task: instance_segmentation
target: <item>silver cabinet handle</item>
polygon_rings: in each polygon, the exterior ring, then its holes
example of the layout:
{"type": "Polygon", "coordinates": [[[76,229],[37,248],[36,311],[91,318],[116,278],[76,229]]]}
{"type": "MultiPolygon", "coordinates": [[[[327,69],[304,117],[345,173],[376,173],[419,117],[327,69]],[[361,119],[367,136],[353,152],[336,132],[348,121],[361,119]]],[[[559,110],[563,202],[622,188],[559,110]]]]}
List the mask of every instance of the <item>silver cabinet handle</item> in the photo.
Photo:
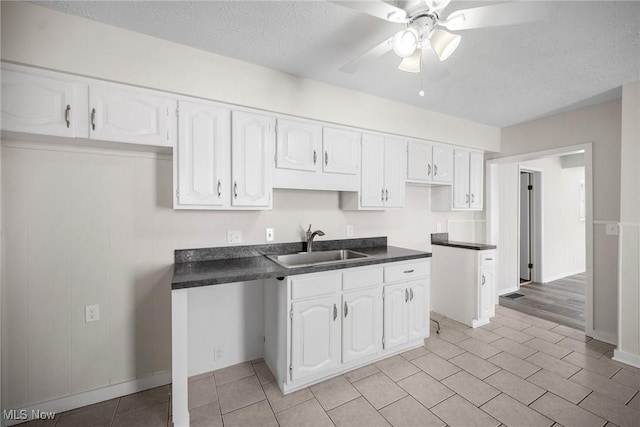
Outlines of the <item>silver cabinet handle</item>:
{"type": "Polygon", "coordinates": [[[348,312],[348,306],[346,300],[344,303],[344,317],[347,318],[348,312]]]}
{"type": "Polygon", "coordinates": [[[317,163],[317,152],[315,149],[313,152],[313,164],[316,165],[317,163]]]}
{"type": "Polygon", "coordinates": [[[385,191],[385,201],[388,201],[389,197],[389,192],[387,188],[385,191]]]}
{"type": "Polygon", "coordinates": [[[472,192],[471,197],[471,203],[473,203],[475,199],[475,196],[472,192]]]}
{"type": "Polygon", "coordinates": [[[328,165],[328,152],[326,151],[325,150],[324,155],[325,165],[328,165]]]}
{"type": "Polygon", "coordinates": [[[427,171],[427,176],[430,176],[431,174],[431,164],[428,164],[427,171]]]}
{"type": "Polygon", "coordinates": [[[236,181],[234,181],[234,198],[237,199],[238,195],[238,186],[236,181]]]}
{"type": "Polygon", "coordinates": [[[70,112],[71,108],[70,105],[67,105],[65,111],[65,117],[66,127],[69,128],[70,128],[70,112]]]}
{"type": "Polygon", "coordinates": [[[381,201],[384,201],[384,192],[385,194],[384,189],[385,188],[381,189],[381,201]]]}
{"type": "Polygon", "coordinates": [[[464,203],[469,204],[469,194],[466,194],[466,202],[464,203]]]}
{"type": "Polygon", "coordinates": [[[407,303],[409,299],[409,294],[408,289],[405,289],[405,303],[407,303]]]}
{"type": "Polygon", "coordinates": [[[414,271],[414,269],[410,269],[412,270],[406,270],[402,272],[405,274],[413,273],[414,271]]]}
{"type": "Polygon", "coordinates": [[[437,176],[438,170],[437,165],[434,164],[433,168],[434,170],[434,176],[437,176]]]}
{"type": "Polygon", "coordinates": [[[222,197],[221,196],[221,182],[219,179],[217,182],[217,188],[218,198],[222,197]]]}
{"type": "Polygon", "coordinates": [[[96,131],[96,125],[95,121],[96,115],[96,111],[94,107],[91,112],[91,122],[92,130],[96,131]]]}
{"type": "Polygon", "coordinates": [[[410,300],[411,302],[414,298],[414,295],[413,290],[414,289],[410,288],[410,300]]]}
{"type": "Polygon", "coordinates": [[[337,318],[337,307],[335,303],[333,306],[333,320],[335,321],[337,318]]]}
{"type": "Polygon", "coordinates": [[[485,258],[485,260],[490,261],[488,260],[493,260],[493,258],[485,258]]]}
{"type": "Polygon", "coordinates": [[[482,278],[482,283],[481,283],[484,287],[486,280],[485,275],[483,273],[482,278]]]}

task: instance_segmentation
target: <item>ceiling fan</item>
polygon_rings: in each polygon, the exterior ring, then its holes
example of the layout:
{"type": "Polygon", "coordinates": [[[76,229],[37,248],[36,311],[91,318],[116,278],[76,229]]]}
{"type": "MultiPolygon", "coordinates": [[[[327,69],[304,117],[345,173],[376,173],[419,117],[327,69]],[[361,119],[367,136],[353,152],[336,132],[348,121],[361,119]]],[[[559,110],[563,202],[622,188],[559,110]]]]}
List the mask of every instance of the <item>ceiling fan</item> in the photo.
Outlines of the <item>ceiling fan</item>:
{"type": "Polygon", "coordinates": [[[363,0],[347,1],[329,0],[332,2],[393,23],[403,24],[404,28],[341,68],[342,72],[353,73],[367,63],[382,56],[391,50],[402,59],[398,67],[402,71],[416,73],[420,72],[424,56],[433,59],[434,53],[439,61],[444,61],[454,53],[461,41],[461,35],[452,33],[446,30],[454,31],[496,26],[512,25],[544,19],[551,12],[548,2],[529,1],[501,3],[456,11],[441,19],[442,12],[449,4],[451,0],[420,0],[419,4],[408,11],[381,0],[361,1],[363,0]]]}

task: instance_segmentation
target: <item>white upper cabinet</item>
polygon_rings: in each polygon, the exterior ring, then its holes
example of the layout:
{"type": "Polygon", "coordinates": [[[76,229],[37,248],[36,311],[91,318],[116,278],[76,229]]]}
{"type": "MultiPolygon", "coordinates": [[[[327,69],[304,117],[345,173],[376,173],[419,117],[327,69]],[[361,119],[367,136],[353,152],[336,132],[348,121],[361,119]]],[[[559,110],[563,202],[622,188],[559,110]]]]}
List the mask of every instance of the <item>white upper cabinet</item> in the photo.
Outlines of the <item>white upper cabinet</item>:
{"type": "Polygon", "coordinates": [[[324,127],[323,132],[323,172],[341,174],[357,175],[359,171],[360,137],[361,133],[353,131],[328,127],[324,127]]]}
{"type": "Polygon", "coordinates": [[[388,208],[400,208],[404,207],[405,201],[406,165],[406,144],[404,140],[389,138],[385,138],[384,168],[385,192],[385,199],[384,206],[388,208]]]}
{"type": "Polygon", "coordinates": [[[469,152],[462,150],[455,150],[454,157],[454,172],[453,195],[453,208],[460,209],[468,208],[470,203],[469,184],[469,152]]]}
{"type": "Polygon", "coordinates": [[[484,158],[483,153],[475,152],[471,152],[470,155],[469,178],[470,202],[470,209],[482,209],[483,205],[483,196],[484,158]]]}
{"type": "Polygon", "coordinates": [[[161,96],[153,92],[120,85],[109,85],[92,84],[89,88],[90,130],[90,137],[94,139],[137,144],[174,147],[176,139],[176,100],[161,96]]]}
{"type": "Polygon", "coordinates": [[[384,205],[384,199],[385,145],[384,137],[378,135],[364,134],[362,138],[362,171],[360,197],[361,198],[360,205],[365,208],[382,208],[384,205]]]}
{"type": "Polygon", "coordinates": [[[231,114],[230,110],[205,102],[199,103],[179,101],[179,110],[178,143],[174,155],[174,166],[176,170],[177,180],[176,207],[197,208],[220,207],[229,205],[231,189],[230,178],[230,168],[231,114]]]}
{"type": "Polygon", "coordinates": [[[273,117],[245,112],[233,111],[232,116],[232,144],[231,148],[232,166],[232,206],[249,207],[272,207],[272,199],[271,195],[272,189],[271,180],[273,152],[273,146],[275,138],[275,121],[273,117]]]}
{"type": "Polygon", "coordinates": [[[65,137],[88,137],[87,104],[87,85],[60,76],[56,73],[33,71],[21,71],[6,69],[3,65],[2,74],[2,111],[1,120],[2,130],[65,137]]]}
{"type": "Polygon", "coordinates": [[[322,151],[322,125],[298,121],[278,119],[277,124],[276,157],[276,168],[303,171],[317,172],[320,168],[322,151]]]}
{"type": "Polygon", "coordinates": [[[398,138],[385,137],[377,134],[362,134],[362,167],[360,190],[358,194],[352,193],[341,193],[340,198],[341,209],[354,210],[359,210],[393,208],[399,208],[404,207],[405,197],[407,150],[406,142],[398,138]]]}
{"type": "Polygon", "coordinates": [[[407,156],[407,177],[409,181],[428,182],[432,181],[433,165],[433,144],[423,142],[411,141],[408,143],[407,156]]]}
{"type": "Polygon", "coordinates": [[[452,183],[453,167],[453,149],[452,147],[440,144],[435,144],[433,150],[433,167],[432,169],[433,181],[438,183],[447,184],[452,183]]]}

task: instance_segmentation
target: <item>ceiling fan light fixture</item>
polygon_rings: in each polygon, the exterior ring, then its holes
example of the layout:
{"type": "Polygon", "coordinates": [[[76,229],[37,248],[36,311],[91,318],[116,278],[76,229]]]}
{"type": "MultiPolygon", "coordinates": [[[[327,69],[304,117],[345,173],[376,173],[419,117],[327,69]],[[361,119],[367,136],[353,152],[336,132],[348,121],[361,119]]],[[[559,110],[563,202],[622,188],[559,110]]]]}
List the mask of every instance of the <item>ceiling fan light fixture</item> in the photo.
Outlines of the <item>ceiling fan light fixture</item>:
{"type": "Polygon", "coordinates": [[[421,58],[422,50],[417,48],[411,56],[404,58],[398,67],[399,70],[407,72],[415,73],[419,73],[421,70],[421,58]]]}
{"type": "Polygon", "coordinates": [[[450,30],[454,30],[459,29],[466,20],[465,14],[461,11],[456,11],[451,14],[447,17],[446,21],[440,23],[450,30]]]}
{"type": "Polygon", "coordinates": [[[453,34],[441,29],[436,29],[431,36],[431,46],[436,53],[441,62],[447,59],[455,52],[461,41],[461,36],[453,34]]]}
{"type": "Polygon", "coordinates": [[[405,58],[409,57],[414,54],[418,46],[419,39],[417,30],[412,27],[407,28],[397,32],[393,37],[392,42],[392,48],[395,54],[401,58],[405,58]]]}

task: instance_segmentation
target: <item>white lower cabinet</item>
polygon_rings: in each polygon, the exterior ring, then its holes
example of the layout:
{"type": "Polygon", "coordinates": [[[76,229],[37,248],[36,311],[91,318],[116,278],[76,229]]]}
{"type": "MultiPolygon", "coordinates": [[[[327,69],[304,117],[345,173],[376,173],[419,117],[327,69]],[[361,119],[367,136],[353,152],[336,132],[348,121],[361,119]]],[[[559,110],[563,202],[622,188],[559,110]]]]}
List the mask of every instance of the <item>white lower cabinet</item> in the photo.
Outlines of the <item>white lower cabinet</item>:
{"type": "Polygon", "coordinates": [[[438,262],[434,266],[432,279],[432,310],[474,328],[487,324],[495,314],[495,282],[494,284],[496,250],[475,250],[443,246],[432,245],[433,256],[438,258],[438,262]]]}
{"type": "Polygon", "coordinates": [[[340,362],[340,317],[338,313],[339,300],[337,296],[318,298],[307,301],[292,303],[291,314],[292,319],[291,326],[291,379],[296,380],[337,366],[340,362]]]}
{"type": "Polygon", "coordinates": [[[377,360],[422,345],[429,332],[429,282],[430,260],[421,259],[377,265],[293,276],[265,281],[265,328],[264,359],[274,374],[283,393],[291,392],[377,360]]]}
{"type": "Polygon", "coordinates": [[[342,315],[342,364],[355,360],[377,353],[380,349],[381,339],[382,320],[380,302],[380,295],[379,288],[375,287],[367,290],[343,294],[342,315]]]}

